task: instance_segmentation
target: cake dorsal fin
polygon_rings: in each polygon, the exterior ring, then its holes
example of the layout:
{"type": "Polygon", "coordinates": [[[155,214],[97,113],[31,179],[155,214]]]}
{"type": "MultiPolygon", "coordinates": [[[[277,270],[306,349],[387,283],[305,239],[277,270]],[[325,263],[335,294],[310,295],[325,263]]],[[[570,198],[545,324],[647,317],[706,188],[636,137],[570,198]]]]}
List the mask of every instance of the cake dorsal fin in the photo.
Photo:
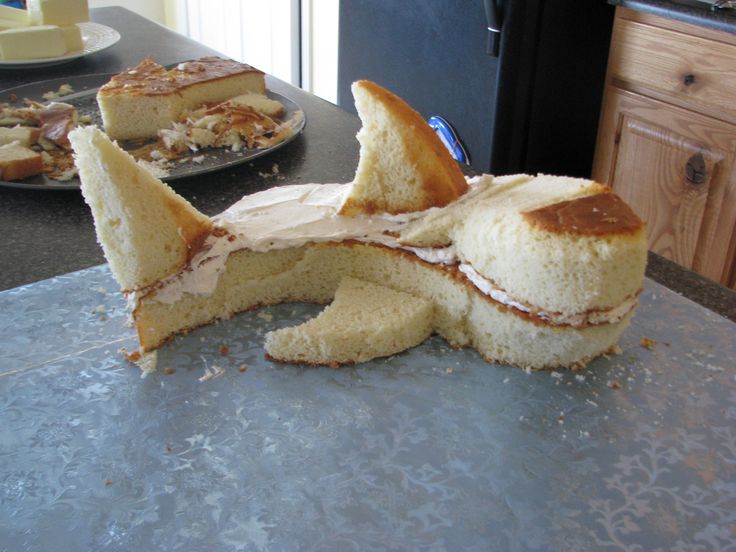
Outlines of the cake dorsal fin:
{"type": "Polygon", "coordinates": [[[352,89],[357,110],[362,122],[362,127],[357,136],[361,145],[359,162],[351,192],[340,213],[347,215],[378,212],[398,213],[419,211],[434,207],[441,207],[455,200],[467,190],[467,183],[458,165],[437,136],[420,115],[402,99],[373,82],[364,80],[353,83],[352,89]]]}
{"type": "Polygon", "coordinates": [[[92,210],[98,240],[102,246],[114,276],[124,291],[134,291],[150,285],[176,272],[184,266],[193,252],[214,228],[210,218],[199,212],[187,201],[141,166],[128,154],[96,127],[76,128],[69,135],[80,177],[82,194],[92,210]]]}

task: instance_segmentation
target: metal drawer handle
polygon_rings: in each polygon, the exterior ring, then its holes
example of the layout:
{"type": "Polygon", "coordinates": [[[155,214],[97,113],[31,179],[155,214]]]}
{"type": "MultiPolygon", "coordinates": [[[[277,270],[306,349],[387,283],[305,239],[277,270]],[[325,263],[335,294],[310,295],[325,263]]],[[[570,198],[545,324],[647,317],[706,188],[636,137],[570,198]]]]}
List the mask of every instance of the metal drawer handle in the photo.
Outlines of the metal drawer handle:
{"type": "Polygon", "coordinates": [[[693,184],[699,185],[706,181],[707,171],[705,159],[700,151],[689,158],[686,164],[686,176],[688,181],[693,184]]]}

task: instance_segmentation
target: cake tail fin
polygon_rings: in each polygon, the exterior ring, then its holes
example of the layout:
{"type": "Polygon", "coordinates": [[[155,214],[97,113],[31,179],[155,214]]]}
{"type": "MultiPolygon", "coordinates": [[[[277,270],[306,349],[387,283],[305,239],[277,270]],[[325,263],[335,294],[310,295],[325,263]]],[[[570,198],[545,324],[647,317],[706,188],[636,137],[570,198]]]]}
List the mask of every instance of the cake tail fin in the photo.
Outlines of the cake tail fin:
{"type": "Polygon", "coordinates": [[[176,272],[184,266],[195,249],[200,246],[213,227],[212,221],[144,168],[96,127],[76,128],[69,135],[80,177],[82,193],[93,214],[96,232],[114,276],[124,291],[135,291],[150,285],[176,272]]]}

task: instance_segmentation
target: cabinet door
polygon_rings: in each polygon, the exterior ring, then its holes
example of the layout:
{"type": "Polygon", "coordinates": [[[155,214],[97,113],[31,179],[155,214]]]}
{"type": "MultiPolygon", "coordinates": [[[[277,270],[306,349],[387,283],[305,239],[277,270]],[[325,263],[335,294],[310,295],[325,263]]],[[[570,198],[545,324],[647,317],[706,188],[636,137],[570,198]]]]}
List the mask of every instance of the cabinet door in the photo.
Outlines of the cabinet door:
{"type": "Polygon", "coordinates": [[[717,281],[728,283],[734,251],[733,237],[736,220],[736,129],[733,125],[633,93],[608,86],[603,109],[592,178],[610,185],[647,223],[648,244],[652,251],[717,281]]]}

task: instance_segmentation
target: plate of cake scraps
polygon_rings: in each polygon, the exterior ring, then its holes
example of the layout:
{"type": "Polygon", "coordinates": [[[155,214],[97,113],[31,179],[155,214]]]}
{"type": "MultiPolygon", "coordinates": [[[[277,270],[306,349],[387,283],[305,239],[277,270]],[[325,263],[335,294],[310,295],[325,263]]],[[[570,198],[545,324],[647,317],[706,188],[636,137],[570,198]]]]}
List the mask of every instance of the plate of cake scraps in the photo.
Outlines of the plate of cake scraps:
{"type": "Polygon", "coordinates": [[[121,38],[120,34],[114,29],[98,23],[90,22],[77,23],[80,29],[84,45],[83,49],[67,53],[61,56],[49,58],[23,59],[0,59],[0,69],[29,69],[55,65],[64,63],[102,51],[116,44],[121,38]]]}
{"type": "MultiPolygon", "coordinates": [[[[187,177],[205,174],[236,166],[273,152],[294,140],[306,126],[306,119],[300,106],[290,99],[280,94],[267,90],[267,97],[281,102],[285,110],[284,114],[274,118],[278,123],[290,127],[290,133],[282,141],[267,147],[236,151],[226,148],[211,148],[190,152],[168,161],[162,159],[156,162],[142,162],[159,178],[168,183],[187,177]]],[[[0,91],[0,108],[6,105],[12,108],[26,108],[25,99],[42,103],[59,102],[69,104],[76,108],[81,122],[86,125],[92,124],[104,129],[96,98],[96,94],[99,87],[108,82],[115,73],[50,79],[0,91]]],[[[11,181],[0,180],[0,187],[22,189],[51,190],[77,190],[81,184],[77,175],[67,180],[54,179],[44,173],[26,179],[11,181]]],[[[120,145],[136,157],[140,153],[154,149],[155,139],[148,142],[134,141],[120,141],[120,145]]],[[[8,124],[0,113],[0,126],[14,126],[15,122],[8,124]]]]}

